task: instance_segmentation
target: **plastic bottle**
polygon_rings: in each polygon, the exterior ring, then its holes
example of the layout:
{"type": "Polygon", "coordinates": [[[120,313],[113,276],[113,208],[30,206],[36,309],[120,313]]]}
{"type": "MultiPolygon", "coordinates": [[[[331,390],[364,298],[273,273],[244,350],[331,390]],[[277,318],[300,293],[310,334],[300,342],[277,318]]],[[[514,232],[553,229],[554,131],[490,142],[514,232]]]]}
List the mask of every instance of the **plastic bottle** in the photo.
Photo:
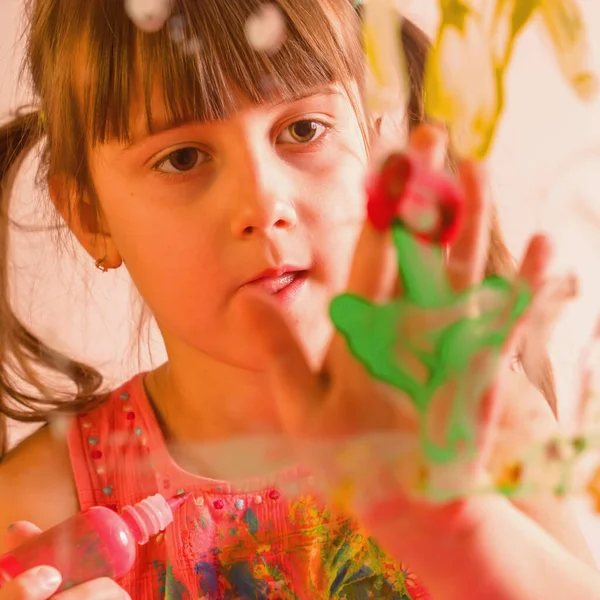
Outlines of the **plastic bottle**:
{"type": "Polygon", "coordinates": [[[0,557],[0,588],[7,582],[30,569],[42,565],[55,567],[62,574],[62,583],[57,593],[69,588],[100,577],[118,579],[130,571],[134,564],[137,553],[137,545],[143,545],[173,522],[174,512],[188,500],[191,494],[180,495],[168,500],[158,493],[132,506],[126,506],[120,514],[106,507],[95,507],[74,516],[0,557]]]}

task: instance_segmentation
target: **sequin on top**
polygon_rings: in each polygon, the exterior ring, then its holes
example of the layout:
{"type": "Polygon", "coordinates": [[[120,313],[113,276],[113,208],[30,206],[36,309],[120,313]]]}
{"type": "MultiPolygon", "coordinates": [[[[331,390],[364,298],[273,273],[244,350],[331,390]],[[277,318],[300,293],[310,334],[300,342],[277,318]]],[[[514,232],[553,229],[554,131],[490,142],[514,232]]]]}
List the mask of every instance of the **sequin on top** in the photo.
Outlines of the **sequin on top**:
{"type": "Polygon", "coordinates": [[[142,374],[111,394],[104,404],[90,413],[79,415],[69,432],[68,442],[81,510],[100,505],[117,510],[158,492],[168,497],[184,491],[192,493],[193,498],[179,510],[172,525],[148,544],[139,548],[138,558],[132,571],[119,582],[134,600],[209,600],[360,600],[374,598],[414,600],[431,598],[406,568],[391,561],[351,519],[335,514],[299,485],[297,493],[290,493],[289,479],[305,477],[299,473],[286,473],[286,485],[278,489],[257,479],[234,487],[230,482],[204,478],[183,471],[170,456],[152,407],[144,390],[142,374]]]}

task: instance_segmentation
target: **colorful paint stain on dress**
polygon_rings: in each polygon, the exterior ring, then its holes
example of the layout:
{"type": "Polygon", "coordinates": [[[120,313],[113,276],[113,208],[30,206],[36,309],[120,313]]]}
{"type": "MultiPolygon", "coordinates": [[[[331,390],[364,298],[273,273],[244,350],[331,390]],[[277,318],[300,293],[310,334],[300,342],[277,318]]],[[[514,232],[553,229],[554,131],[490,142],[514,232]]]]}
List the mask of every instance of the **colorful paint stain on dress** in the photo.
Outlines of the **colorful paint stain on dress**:
{"type": "Polygon", "coordinates": [[[376,598],[395,600],[421,600],[429,597],[404,566],[394,564],[351,520],[334,515],[328,510],[320,509],[313,499],[306,497],[290,502],[285,520],[281,512],[256,514],[256,507],[244,509],[234,536],[227,516],[221,526],[222,536],[212,535],[213,546],[195,556],[192,565],[193,576],[187,587],[181,582],[186,578],[175,573],[169,558],[154,562],[160,598],[175,600],[194,598],[222,600],[330,600],[358,600],[376,598]],[[270,527],[262,526],[270,519],[270,527]]]}
{"type": "Polygon", "coordinates": [[[140,419],[144,414],[148,446],[142,446],[134,434],[129,445],[103,446],[105,467],[101,478],[96,471],[80,473],[78,488],[81,497],[89,500],[82,510],[107,503],[102,487],[111,485],[111,501],[116,510],[163,489],[186,489],[195,499],[181,508],[166,531],[140,550],[134,568],[118,583],[136,600],[357,600],[375,598],[394,600],[425,600],[405,567],[392,562],[363,531],[340,511],[325,507],[321,501],[307,492],[308,488],[301,477],[288,476],[280,489],[274,489],[272,480],[264,485],[239,485],[247,493],[231,490],[231,484],[185,474],[175,468],[143,394],[143,387],[139,377],[113,393],[110,400],[78,421],[79,427],[74,436],[73,451],[86,445],[88,436],[103,440],[128,425],[122,415],[124,395],[140,419]],[[152,469],[135,468],[147,457],[150,447],[156,462],[152,469]],[[94,487],[87,489],[91,478],[94,487]]]}

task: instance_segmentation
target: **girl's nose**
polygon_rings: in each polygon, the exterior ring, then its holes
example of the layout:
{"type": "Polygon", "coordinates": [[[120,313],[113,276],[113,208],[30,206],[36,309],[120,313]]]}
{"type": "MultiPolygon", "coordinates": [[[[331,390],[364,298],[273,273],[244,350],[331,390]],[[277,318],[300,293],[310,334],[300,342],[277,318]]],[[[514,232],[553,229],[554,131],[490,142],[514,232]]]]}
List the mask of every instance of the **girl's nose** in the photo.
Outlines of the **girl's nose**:
{"type": "Polygon", "coordinates": [[[276,198],[263,197],[252,201],[245,199],[243,208],[239,210],[232,221],[232,233],[237,237],[247,237],[257,233],[265,232],[274,229],[290,229],[296,224],[297,220],[296,212],[293,206],[289,203],[285,201],[281,201],[276,198]]]}
{"type": "Polygon", "coordinates": [[[289,229],[295,226],[298,220],[294,198],[295,192],[294,178],[288,166],[278,156],[267,156],[268,152],[263,152],[261,156],[250,157],[245,168],[239,171],[239,179],[235,188],[235,192],[238,197],[234,204],[235,208],[231,221],[231,230],[235,237],[246,237],[276,229],[289,229]]]}

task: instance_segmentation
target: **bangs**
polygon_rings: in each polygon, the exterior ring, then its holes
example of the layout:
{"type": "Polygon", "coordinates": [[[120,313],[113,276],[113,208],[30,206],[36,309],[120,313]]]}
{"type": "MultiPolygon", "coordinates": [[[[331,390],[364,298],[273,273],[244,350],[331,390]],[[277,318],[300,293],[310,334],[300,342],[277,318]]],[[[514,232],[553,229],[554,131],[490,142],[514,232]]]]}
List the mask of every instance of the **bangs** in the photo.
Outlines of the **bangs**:
{"type": "Polygon", "coordinates": [[[139,125],[141,119],[148,132],[154,131],[158,124],[155,114],[157,93],[163,105],[160,117],[169,127],[188,122],[223,120],[236,111],[242,97],[256,104],[276,100],[291,101],[325,85],[340,84],[347,89],[352,81],[362,84],[363,68],[359,18],[349,0],[278,0],[275,4],[281,12],[286,24],[286,39],[282,46],[270,55],[255,50],[246,39],[245,28],[247,20],[263,6],[261,0],[176,0],[171,15],[181,27],[174,36],[168,22],[159,32],[151,34],[140,31],[125,13],[123,0],[90,0],[81,10],[86,13],[79,38],[86,50],[80,55],[77,81],[70,82],[70,96],[84,102],[78,108],[87,141],[93,145],[113,140],[130,143],[133,119],[139,125]]]}

